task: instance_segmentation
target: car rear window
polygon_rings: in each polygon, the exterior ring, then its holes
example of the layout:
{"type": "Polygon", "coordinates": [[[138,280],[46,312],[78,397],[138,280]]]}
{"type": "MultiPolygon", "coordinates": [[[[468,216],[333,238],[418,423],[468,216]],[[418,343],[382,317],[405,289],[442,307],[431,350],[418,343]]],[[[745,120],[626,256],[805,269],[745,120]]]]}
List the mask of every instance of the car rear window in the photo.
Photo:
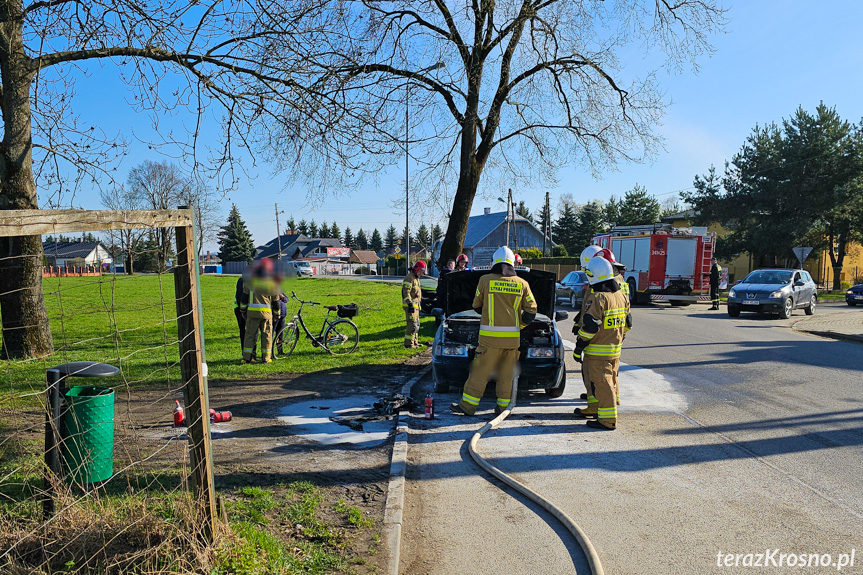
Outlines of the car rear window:
{"type": "Polygon", "coordinates": [[[587,276],[584,272],[578,271],[577,272],[573,272],[574,275],[576,280],[580,282],[585,282],[589,281],[587,276]]]}
{"type": "Polygon", "coordinates": [[[743,281],[743,283],[756,284],[785,284],[790,282],[793,272],[787,271],[763,271],[755,271],[749,274],[743,281]]]}

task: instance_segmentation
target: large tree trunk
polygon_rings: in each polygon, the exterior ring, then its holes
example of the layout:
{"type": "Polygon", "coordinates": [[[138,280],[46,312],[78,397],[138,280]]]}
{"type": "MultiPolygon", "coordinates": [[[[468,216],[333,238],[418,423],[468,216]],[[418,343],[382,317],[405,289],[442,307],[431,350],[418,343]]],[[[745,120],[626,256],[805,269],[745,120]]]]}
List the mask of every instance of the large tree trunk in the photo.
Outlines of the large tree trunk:
{"type": "MultiPolygon", "coordinates": [[[[31,114],[29,97],[33,73],[24,50],[22,35],[22,8],[20,0],[7,0],[0,3],[0,77],[2,81],[2,96],[1,103],[4,133],[0,153],[0,209],[6,210],[39,208],[32,168],[31,114]]],[[[3,358],[20,358],[48,355],[54,350],[42,289],[42,274],[43,254],[41,236],[0,237],[0,312],[2,316],[3,358]]]]}
{"type": "Polygon", "coordinates": [[[462,128],[460,159],[460,170],[457,188],[447,229],[441,249],[440,257],[437,263],[438,269],[442,269],[450,259],[455,260],[462,251],[473,201],[476,194],[484,163],[477,160],[476,151],[476,129],[473,123],[466,120],[462,128]]]}

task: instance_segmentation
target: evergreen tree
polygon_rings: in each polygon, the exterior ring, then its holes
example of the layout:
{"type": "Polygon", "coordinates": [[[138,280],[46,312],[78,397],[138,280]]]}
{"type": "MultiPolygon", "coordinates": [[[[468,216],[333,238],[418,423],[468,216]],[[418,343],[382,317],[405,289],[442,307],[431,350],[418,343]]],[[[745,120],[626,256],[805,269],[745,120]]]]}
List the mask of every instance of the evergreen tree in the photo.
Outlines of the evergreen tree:
{"type": "Polygon", "coordinates": [[[516,214],[525,218],[531,220],[532,217],[530,211],[523,200],[517,204],[515,211],[516,214]]]}
{"type": "Polygon", "coordinates": [[[579,225],[578,219],[573,203],[565,202],[558,218],[553,224],[554,240],[557,244],[562,244],[568,253],[580,253],[581,249],[576,245],[579,225]]]}
{"type": "Polygon", "coordinates": [[[605,208],[606,220],[612,225],[641,225],[652,224],[658,221],[660,212],[660,205],[657,199],[647,193],[646,189],[636,183],[633,189],[626,192],[622,200],[617,200],[612,196],[605,208]]]}
{"type": "Polygon", "coordinates": [[[315,220],[311,220],[308,227],[309,235],[309,237],[313,238],[317,238],[319,237],[319,233],[318,226],[315,220]]]}
{"type": "Polygon", "coordinates": [[[369,244],[369,248],[377,253],[383,250],[383,241],[380,233],[376,227],[373,231],[369,244]]]}
{"type": "Polygon", "coordinates": [[[331,236],[331,232],[329,226],[325,220],[321,225],[318,231],[319,237],[323,239],[330,238],[331,236]]]}
{"type": "Polygon", "coordinates": [[[310,232],[308,223],[307,223],[305,219],[301,219],[297,227],[297,231],[301,234],[308,236],[310,232]]]}
{"type": "Polygon", "coordinates": [[[344,234],[344,245],[352,249],[359,249],[357,245],[356,239],[353,235],[350,227],[346,227],[344,234]]]}
{"type": "Polygon", "coordinates": [[[430,247],[432,242],[430,234],[427,227],[423,223],[418,229],[415,237],[413,243],[417,244],[425,248],[430,247]]]}
{"type": "Polygon", "coordinates": [[[576,250],[569,253],[578,253],[590,244],[593,237],[605,230],[604,210],[602,204],[597,200],[593,200],[584,205],[577,214],[578,226],[574,237],[573,246],[576,250]]]}
{"type": "Polygon", "coordinates": [[[287,230],[292,232],[297,230],[296,223],[292,215],[291,216],[286,223],[287,227],[287,230]]]}
{"type": "Polygon", "coordinates": [[[218,254],[222,262],[237,261],[250,262],[254,259],[255,248],[252,237],[235,204],[234,203],[229,214],[227,224],[221,228],[217,235],[217,240],[220,247],[218,254]]]}
{"type": "Polygon", "coordinates": [[[399,240],[398,233],[396,229],[393,225],[390,225],[386,232],[384,243],[384,248],[387,250],[391,250],[400,244],[399,240]]]}
{"type": "Polygon", "coordinates": [[[541,209],[535,217],[536,223],[541,232],[550,235],[552,234],[552,213],[549,205],[548,209],[544,203],[541,209]]]}
{"type": "Polygon", "coordinates": [[[340,229],[337,223],[334,221],[330,228],[330,237],[337,240],[342,241],[341,233],[340,229]]]}
{"type": "Polygon", "coordinates": [[[360,250],[369,250],[369,242],[365,232],[363,229],[360,229],[357,234],[356,239],[356,244],[360,250]]]}
{"type": "Polygon", "coordinates": [[[442,238],[443,237],[443,233],[441,228],[439,224],[435,224],[431,232],[432,242],[434,242],[442,238]]]}

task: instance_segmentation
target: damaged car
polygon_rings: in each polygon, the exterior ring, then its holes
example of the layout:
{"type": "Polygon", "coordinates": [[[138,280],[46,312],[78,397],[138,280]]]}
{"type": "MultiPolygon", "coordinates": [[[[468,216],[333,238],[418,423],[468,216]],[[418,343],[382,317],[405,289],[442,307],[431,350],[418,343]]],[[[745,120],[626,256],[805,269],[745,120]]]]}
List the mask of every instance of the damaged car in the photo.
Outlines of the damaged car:
{"type": "MultiPolygon", "coordinates": [[[[438,287],[438,300],[443,307],[434,310],[436,316],[442,319],[433,343],[432,370],[436,391],[440,393],[446,392],[451,388],[462,388],[468,376],[469,367],[478,344],[481,316],[471,308],[480,277],[490,271],[473,271],[447,274],[440,281],[438,287]]],[[[556,280],[555,273],[540,270],[518,269],[516,274],[528,282],[537,304],[538,312],[532,323],[521,330],[519,390],[544,390],[548,396],[555,398],[563,394],[566,382],[565,361],[566,354],[562,338],[555,323],[569,317],[566,311],[554,311],[556,280]]]]}

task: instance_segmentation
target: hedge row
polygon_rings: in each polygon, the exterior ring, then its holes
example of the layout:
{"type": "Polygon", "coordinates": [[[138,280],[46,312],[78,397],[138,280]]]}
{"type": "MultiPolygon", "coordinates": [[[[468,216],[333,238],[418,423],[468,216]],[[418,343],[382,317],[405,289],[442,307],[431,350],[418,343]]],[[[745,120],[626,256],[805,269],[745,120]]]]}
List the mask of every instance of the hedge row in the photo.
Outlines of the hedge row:
{"type": "Polygon", "coordinates": [[[532,264],[566,265],[580,265],[579,257],[539,257],[541,258],[525,259],[524,264],[528,266],[532,264]]]}

